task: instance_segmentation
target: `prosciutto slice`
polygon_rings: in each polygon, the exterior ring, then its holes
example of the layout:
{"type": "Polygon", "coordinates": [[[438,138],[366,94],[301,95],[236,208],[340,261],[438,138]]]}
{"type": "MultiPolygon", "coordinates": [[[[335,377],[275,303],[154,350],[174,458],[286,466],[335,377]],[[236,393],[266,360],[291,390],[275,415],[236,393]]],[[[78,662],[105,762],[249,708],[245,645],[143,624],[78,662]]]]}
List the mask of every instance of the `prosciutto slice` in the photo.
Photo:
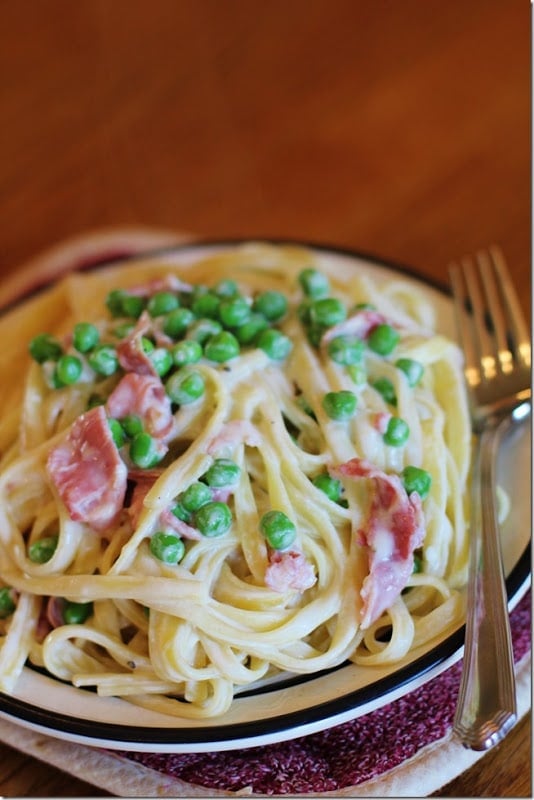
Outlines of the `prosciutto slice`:
{"type": "Polygon", "coordinates": [[[132,372],[124,376],[108,398],[106,408],[109,415],[114,418],[121,419],[129,415],[136,415],[142,418],[144,429],[151,435],[157,438],[164,438],[170,434],[173,428],[173,418],[170,400],[159,377],[148,375],[143,375],[132,372]]]}
{"type": "Polygon", "coordinates": [[[74,422],[67,437],[50,451],[47,461],[47,471],[72,520],[85,522],[97,531],[105,531],[116,523],[123,506],[127,484],[127,469],[119,454],[111,435],[103,406],[98,406],[77,418],[74,422]]]}
{"type": "Polygon", "coordinates": [[[142,375],[147,375],[156,376],[157,372],[151,360],[143,347],[142,337],[151,329],[152,322],[150,317],[145,310],[141,315],[132,331],[121,341],[117,347],[117,354],[120,365],[127,372],[132,372],[142,375]]]}
{"type": "Polygon", "coordinates": [[[361,627],[367,628],[393,603],[407,583],[413,568],[413,551],[423,543],[425,531],[420,496],[414,492],[408,496],[398,476],[387,474],[363,459],[355,458],[331,470],[339,477],[348,477],[355,480],[366,479],[372,482],[372,495],[367,518],[364,525],[358,532],[358,542],[369,549],[369,575],[365,578],[361,591],[362,604],[361,617],[361,627]]]}
{"type": "Polygon", "coordinates": [[[175,516],[172,511],[167,509],[160,514],[160,524],[166,529],[171,529],[183,538],[191,540],[199,541],[203,539],[203,537],[199,530],[193,527],[184,521],[175,516]]]}
{"type": "Polygon", "coordinates": [[[269,562],[265,574],[265,584],[274,591],[283,592],[293,589],[302,592],[315,584],[316,578],[313,567],[301,552],[290,550],[284,551],[270,550],[269,555],[269,562]]]}

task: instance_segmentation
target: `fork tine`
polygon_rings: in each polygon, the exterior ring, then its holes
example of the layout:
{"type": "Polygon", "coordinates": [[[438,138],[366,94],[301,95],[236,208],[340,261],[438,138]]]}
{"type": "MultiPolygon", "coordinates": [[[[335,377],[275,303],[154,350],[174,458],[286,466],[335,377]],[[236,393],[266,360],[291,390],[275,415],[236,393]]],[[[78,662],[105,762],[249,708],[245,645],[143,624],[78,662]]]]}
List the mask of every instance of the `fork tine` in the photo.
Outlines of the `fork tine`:
{"type": "Polygon", "coordinates": [[[502,250],[494,244],[489,250],[495,272],[498,276],[505,308],[507,309],[507,321],[513,344],[513,353],[517,360],[530,368],[531,358],[530,336],[518,298],[510,276],[502,250]]]}
{"type": "Polygon", "coordinates": [[[503,375],[512,374],[515,365],[530,368],[531,353],[529,332],[501,250],[495,245],[488,250],[479,251],[474,260],[470,257],[461,258],[460,264],[452,263],[449,269],[459,335],[465,358],[465,372],[468,383],[473,389],[482,382],[497,377],[500,371],[503,375]]]}
{"type": "Polygon", "coordinates": [[[477,313],[477,322],[474,318],[475,308],[479,311],[481,302],[474,281],[468,282],[468,275],[472,275],[472,263],[467,259],[463,259],[461,265],[454,261],[449,267],[449,272],[452,289],[453,301],[460,344],[464,355],[464,373],[469,386],[474,388],[480,384],[482,380],[479,335],[478,327],[484,327],[478,325],[479,313],[477,313]],[[475,302],[473,302],[473,283],[474,287],[475,302]]]}
{"type": "Polygon", "coordinates": [[[489,312],[486,324],[491,327],[492,334],[495,338],[496,349],[494,353],[497,357],[496,364],[500,364],[501,369],[506,375],[513,370],[513,357],[511,349],[513,345],[508,334],[510,323],[505,312],[505,307],[502,296],[503,292],[503,284],[501,273],[496,271],[495,263],[489,251],[480,251],[477,255],[477,262],[489,312]]]}
{"type": "Polygon", "coordinates": [[[497,370],[497,351],[493,337],[494,329],[494,322],[489,316],[485,299],[486,294],[484,277],[480,270],[481,264],[479,259],[474,261],[470,258],[464,257],[461,262],[464,272],[468,297],[470,302],[472,313],[472,330],[471,335],[478,344],[478,357],[481,364],[483,377],[488,380],[496,376],[497,370]]]}

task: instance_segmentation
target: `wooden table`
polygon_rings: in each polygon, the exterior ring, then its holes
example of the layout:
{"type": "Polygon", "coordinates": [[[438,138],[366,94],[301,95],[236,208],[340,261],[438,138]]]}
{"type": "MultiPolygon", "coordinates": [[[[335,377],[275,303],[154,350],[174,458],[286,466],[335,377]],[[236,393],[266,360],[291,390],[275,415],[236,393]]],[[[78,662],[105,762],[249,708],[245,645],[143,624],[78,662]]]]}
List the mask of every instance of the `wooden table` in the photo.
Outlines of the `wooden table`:
{"type": "MultiPolygon", "coordinates": [[[[502,244],[528,314],[530,294],[530,4],[525,0],[269,0],[77,0],[33,0],[0,6],[0,271],[4,278],[39,251],[82,231],[118,225],[140,225],[189,231],[206,238],[267,236],[305,239],[354,247],[411,265],[426,276],[445,278],[448,261],[494,241],[502,244]]],[[[530,720],[526,718],[502,744],[442,791],[439,796],[530,796],[530,720]]],[[[87,796],[104,793],[0,744],[0,795],[87,796]]]]}

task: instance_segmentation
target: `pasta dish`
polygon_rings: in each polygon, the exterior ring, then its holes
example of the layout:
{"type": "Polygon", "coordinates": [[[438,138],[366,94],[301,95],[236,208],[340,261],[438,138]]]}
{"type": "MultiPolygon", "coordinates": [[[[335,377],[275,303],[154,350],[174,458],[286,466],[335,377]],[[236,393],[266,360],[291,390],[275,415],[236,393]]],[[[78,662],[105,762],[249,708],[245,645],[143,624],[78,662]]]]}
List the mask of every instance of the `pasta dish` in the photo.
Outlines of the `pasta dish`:
{"type": "Polygon", "coordinates": [[[303,246],[251,244],[156,254],[70,275],[6,313],[0,320],[2,335],[0,421],[0,691],[12,693],[27,662],[56,678],[172,716],[194,719],[218,716],[228,710],[237,691],[282,673],[314,673],[347,661],[369,666],[394,663],[459,620],[464,612],[460,593],[467,574],[468,528],[466,502],[471,436],[459,349],[436,331],[433,306],[408,280],[376,278],[303,246]]]}

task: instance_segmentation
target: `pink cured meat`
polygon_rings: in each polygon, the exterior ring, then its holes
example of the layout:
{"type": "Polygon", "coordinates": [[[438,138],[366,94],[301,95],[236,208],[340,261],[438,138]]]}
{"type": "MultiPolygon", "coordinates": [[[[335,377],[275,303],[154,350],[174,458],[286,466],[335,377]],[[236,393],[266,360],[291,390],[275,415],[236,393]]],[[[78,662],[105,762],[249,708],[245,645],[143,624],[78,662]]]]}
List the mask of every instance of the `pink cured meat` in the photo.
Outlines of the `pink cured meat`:
{"type": "MultiPolygon", "coordinates": [[[[144,507],[144,500],[154,485],[158,478],[152,476],[145,478],[139,478],[134,488],[130,505],[128,511],[134,529],[137,527],[141,513],[144,507]]],[[[183,538],[197,541],[203,538],[200,531],[178,518],[168,509],[160,513],[158,523],[160,527],[166,530],[169,529],[177,533],[183,538]]]]}
{"type": "Polygon", "coordinates": [[[141,315],[132,331],[121,341],[117,347],[117,354],[120,365],[127,372],[132,372],[142,375],[156,376],[157,372],[150,358],[143,348],[142,338],[151,328],[152,322],[147,312],[145,310],[141,315]]]}
{"type": "Polygon", "coordinates": [[[124,376],[108,398],[106,406],[109,415],[114,418],[121,419],[128,415],[137,415],[142,418],[144,426],[148,433],[157,438],[165,438],[173,429],[173,419],[171,403],[159,378],[151,375],[141,375],[133,372],[124,376]]]}
{"type": "Polygon", "coordinates": [[[364,527],[358,531],[359,542],[369,548],[369,575],[365,578],[361,592],[363,602],[361,624],[362,628],[367,628],[393,603],[407,583],[413,568],[413,551],[423,543],[425,529],[420,496],[415,492],[408,496],[398,476],[387,474],[363,459],[354,458],[331,471],[339,477],[347,477],[355,479],[370,479],[373,483],[373,492],[367,519],[364,527]]]}
{"type": "Polygon", "coordinates": [[[265,575],[265,584],[276,592],[284,592],[290,589],[304,591],[314,585],[316,578],[313,567],[305,558],[303,553],[291,550],[285,551],[270,550],[269,561],[265,575]]]}
{"type": "Polygon", "coordinates": [[[53,596],[48,599],[46,606],[46,617],[52,629],[56,628],[64,624],[63,611],[65,602],[63,598],[53,596]]]}
{"type": "Polygon", "coordinates": [[[67,437],[50,452],[47,461],[47,470],[72,519],[86,523],[98,531],[106,531],[117,521],[123,506],[127,483],[127,469],[120,457],[111,435],[103,406],[97,406],[75,420],[67,437]]]}
{"type": "Polygon", "coordinates": [[[163,527],[172,530],[185,539],[200,541],[203,537],[199,530],[193,527],[186,522],[181,520],[172,513],[172,511],[167,509],[160,514],[160,522],[163,527]]]}
{"type": "Polygon", "coordinates": [[[379,433],[383,434],[387,431],[388,424],[392,416],[389,412],[377,412],[372,415],[371,421],[372,425],[379,433]]]}

